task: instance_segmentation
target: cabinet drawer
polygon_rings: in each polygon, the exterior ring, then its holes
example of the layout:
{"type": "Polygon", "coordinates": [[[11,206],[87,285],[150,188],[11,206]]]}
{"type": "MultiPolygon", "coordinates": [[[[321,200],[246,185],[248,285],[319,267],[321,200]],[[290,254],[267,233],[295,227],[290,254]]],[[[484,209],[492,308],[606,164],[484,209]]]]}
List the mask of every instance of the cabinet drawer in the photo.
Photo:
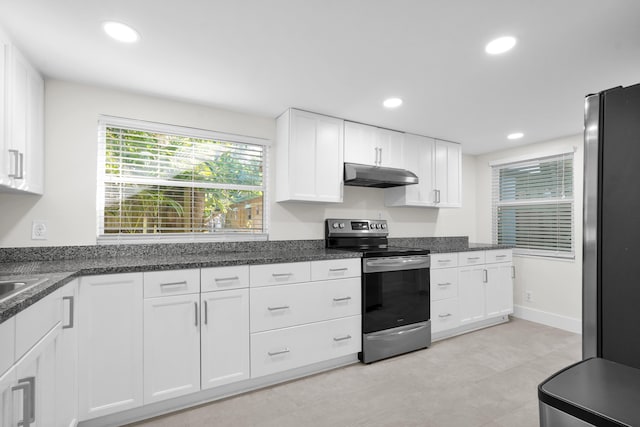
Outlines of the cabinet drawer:
{"type": "Polygon", "coordinates": [[[471,251],[469,252],[462,252],[458,254],[459,258],[459,266],[464,266],[480,264],[485,264],[485,251],[471,251]]]}
{"type": "Polygon", "coordinates": [[[444,253],[440,254],[430,254],[431,262],[431,270],[436,269],[443,268],[454,267],[458,266],[458,253],[444,253]]]}
{"type": "Polygon", "coordinates": [[[0,324],[0,342],[3,348],[0,352],[0,376],[12,366],[14,362],[15,352],[15,317],[13,317],[0,324]]]}
{"type": "Polygon", "coordinates": [[[205,268],[201,269],[201,288],[202,292],[222,290],[242,288],[245,288],[249,286],[249,266],[231,266],[229,267],[225,267],[205,268]]]}
{"type": "Polygon", "coordinates": [[[257,332],[321,321],[360,314],[361,310],[361,286],[359,277],[335,280],[312,282],[301,284],[286,285],[251,289],[250,320],[251,332],[257,332]]]}
{"type": "Polygon", "coordinates": [[[359,315],[350,317],[271,331],[251,334],[251,377],[254,378],[311,364],[355,353],[361,351],[361,317],[359,315]]]}
{"type": "Polygon", "coordinates": [[[300,262],[298,263],[287,263],[260,265],[254,265],[250,266],[250,286],[253,287],[287,284],[305,282],[310,281],[310,262],[300,262]]]}
{"type": "Polygon", "coordinates": [[[432,301],[431,306],[432,333],[436,333],[442,331],[458,327],[460,323],[458,298],[443,299],[445,300],[432,301]]]}
{"type": "Polygon", "coordinates": [[[144,298],[172,295],[191,294],[200,292],[200,269],[188,269],[184,270],[177,270],[163,271],[143,272],[144,294],[144,298]]]}
{"type": "Polygon", "coordinates": [[[20,358],[62,319],[62,308],[61,291],[57,290],[23,311],[16,315],[15,342],[15,361],[20,358]]]}
{"type": "Polygon", "coordinates": [[[336,279],[361,276],[361,258],[353,258],[351,259],[342,259],[318,261],[311,262],[311,281],[336,279]]]}
{"type": "Polygon", "coordinates": [[[435,301],[448,298],[456,297],[458,293],[458,268],[451,268],[449,269],[440,269],[431,271],[431,277],[430,286],[431,296],[430,294],[431,301],[435,301]]]}
{"type": "Polygon", "coordinates": [[[486,257],[486,263],[510,262],[512,261],[512,249],[507,249],[505,250],[495,250],[485,251],[486,257]]]}

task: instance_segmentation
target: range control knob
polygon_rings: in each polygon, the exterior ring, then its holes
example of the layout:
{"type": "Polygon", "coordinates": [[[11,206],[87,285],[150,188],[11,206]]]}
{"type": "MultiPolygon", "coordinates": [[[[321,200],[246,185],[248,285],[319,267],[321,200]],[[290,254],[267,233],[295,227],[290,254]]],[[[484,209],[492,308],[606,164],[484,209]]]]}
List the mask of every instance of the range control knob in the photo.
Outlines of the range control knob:
{"type": "Polygon", "coordinates": [[[388,226],[384,223],[380,225],[382,226],[381,227],[382,229],[386,229],[387,227],[388,226]]]}
{"type": "Polygon", "coordinates": [[[373,223],[370,224],[370,229],[375,229],[375,224],[373,223]]]}
{"type": "Polygon", "coordinates": [[[380,229],[381,227],[381,226],[378,222],[376,225],[376,229],[380,229]]]}
{"type": "Polygon", "coordinates": [[[340,223],[339,226],[340,229],[344,229],[345,225],[344,223],[340,223]]]}
{"type": "Polygon", "coordinates": [[[332,226],[335,230],[336,229],[339,227],[338,223],[333,223],[332,226]]]}

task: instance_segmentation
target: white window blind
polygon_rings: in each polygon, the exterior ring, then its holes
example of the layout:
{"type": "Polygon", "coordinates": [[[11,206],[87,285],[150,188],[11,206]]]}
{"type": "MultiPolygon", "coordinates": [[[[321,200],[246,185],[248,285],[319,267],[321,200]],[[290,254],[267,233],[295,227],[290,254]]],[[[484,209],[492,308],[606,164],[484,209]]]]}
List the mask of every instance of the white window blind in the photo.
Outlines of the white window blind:
{"type": "Polygon", "coordinates": [[[514,252],[520,254],[574,258],[574,232],[573,152],[555,156],[492,166],[493,233],[493,242],[500,244],[509,244],[515,247],[514,252]]]}
{"type": "Polygon", "coordinates": [[[238,136],[168,125],[106,117],[99,121],[98,193],[98,241],[186,241],[195,239],[216,240],[229,240],[233,238],[266,238],[265,211],[267,140],[238,136]]]}

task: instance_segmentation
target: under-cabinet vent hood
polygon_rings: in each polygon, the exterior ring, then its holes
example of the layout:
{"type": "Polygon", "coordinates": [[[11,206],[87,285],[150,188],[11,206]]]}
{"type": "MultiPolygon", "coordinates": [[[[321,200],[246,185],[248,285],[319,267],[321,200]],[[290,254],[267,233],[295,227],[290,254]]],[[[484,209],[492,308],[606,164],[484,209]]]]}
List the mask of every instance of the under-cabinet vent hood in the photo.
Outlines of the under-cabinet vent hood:
{"type": "Polygon", "coordinates": [[[403,169],[366,165],[351,163],[344,163],[344,185],[367,187],[384,188],[416,184],[419,182],[418,177],[413,172],[403,169]]]}

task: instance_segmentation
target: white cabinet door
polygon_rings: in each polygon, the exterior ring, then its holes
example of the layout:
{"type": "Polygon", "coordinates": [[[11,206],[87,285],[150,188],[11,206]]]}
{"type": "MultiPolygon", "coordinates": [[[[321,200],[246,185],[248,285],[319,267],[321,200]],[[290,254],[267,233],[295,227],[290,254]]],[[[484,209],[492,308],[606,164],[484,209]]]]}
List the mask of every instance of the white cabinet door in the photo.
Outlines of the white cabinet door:
{"type": "Polygon", "coordinates": [[[7,66],[6,59],[8,55],[10,47],[9,42],[5,35],[0,30],[0,186],[9,186],[11,179],[9,176],[11,168],[14,154],[8,151],[11,149],[9,141],[7,129],[8,124],[7,117],[6,101],[8,94],[7,88],[5,83],[7,78],[6,72],[7,66]]]}
{"type": "Polygon", "coordinates": [[[487,317],[492,317],[513,314],[513,290],[512,263],[498,263],[496,264],[490,264],[486,265],[487,275],[486,291],[485,300],[487,317]]]}
{"type": "Polygon", "coordinates": [[[461,325],[481,320],[485,318],[485,271],[484,266],[468,266],[459,269],[458,280],[458,292],[460,319],[461,325]]]}
{"type": "Polygon", "coordinates": [[[187,294],[144,299],[144,403],[147,404],[195,392],[200,390],[200,331],[199,294],[187,294]]]}
{"type": "Polygon", "coordinates": [[[224,291],[206,292],[201,295],[202,307],[201,352],[201,380],[202,390],[223,385],[249,378],[249,343],[250,339],[249,330],[249,289],[233,289],[224,291]]]}
{"type": "Polygon", "coordinates": [[[44,81],[40,74],[29,65],[29,71],[27,77],[27,101],[25,154],[23,170],[24,187],[24,191],[37,194],[43,194],[44,190],[44,81]]]}
{"type": "Polygon", "coordinates": [[[282,201],[290,200],[322,202],[342,202],[343,153],[344,149],[343,139],[344,135],[343,120],[304,111],[290,109],[277,119],[278,144],[276,148],[277,162],[281,162],[276,169],[276,201],[282,201]]]}
{"type": "Polygon", "coordinates": [[[435,175],[434,158],[435,140],[427,137],[411,134],[406,134],[404,140],[402,152],[403,162],[403,168],[407,169],[417,175],[419,180],[418,184],[405,186],[394,187],[385,189],[385,205],[390,206],[415,206],[432,207],[436,206],[435,175]]]}
{"type": "Polygon", "coordinates": [[[379,157],[379,152],[377,144],[377,140],[378,128],[371,126],[353,122],[344,121],[344,162],[371,165],[378,165],[379,157]]]}
{"type": "Polygon", "coordinates": [[[21,389],[14,390],[14,387],[18,385],[16,371],[15,367],[13,367],[0,376],[0,427],[15,427],[20,419],[21,421],[23,415],[22,406],[16,409],[17,403],[22,401],[16,399],[22,399],[24,395],[29,390],[21,389]]]}
{"type": "Polygon", "coordinates": [[[79,380],[79,405],[80,421],[137,407],[143,405],[143,286],[142,273],[129,273],[100,276],[88,276],[81,278],[79,288],[79,349],[78,358],[79,380]]]}
{"type": "Polygon", "coordinates": [[[78,397],[77,388],[78,374],[77,369],[78,353],[78,279],[74,281],[64,286],[61,291],[63,310],[63,315],[60,342],[60,356],[57,360],[56,375],[57,380],[56,403],[56,426],[75,427],[78,422],[78,397]]]}
{"type": "Polygon", "coordinates": [[[462,157],[460,145],[455,143],[440,140],[436,140],[435,145],[435,175],[436,205],[440,207],[461,207],[461,161],[462,157]]]}
{"type": "Polygon", "coordinates": [[[385,129],[378,129],[376,141],[377,143],[379,160],[378,164],[381,166],[396,168],[405,168],[403,156],[403,150],[405,138],[405,133],[385,129]]]}
{"type": "Polygon", "coordinates": [[[55,423],[56,417],[56,360],[60,353],[61,338],[60,329],[60,324],[47,333],[41,341],[37,344],[20,360],[15,365],[17,380],[17,386],[22,389],[16,406],[15,404],[13,417],[23,420],[27,413],[31,427],[46,427],[55,423]],[[21,408],[16,411],[16,407],[21,408]]]}

